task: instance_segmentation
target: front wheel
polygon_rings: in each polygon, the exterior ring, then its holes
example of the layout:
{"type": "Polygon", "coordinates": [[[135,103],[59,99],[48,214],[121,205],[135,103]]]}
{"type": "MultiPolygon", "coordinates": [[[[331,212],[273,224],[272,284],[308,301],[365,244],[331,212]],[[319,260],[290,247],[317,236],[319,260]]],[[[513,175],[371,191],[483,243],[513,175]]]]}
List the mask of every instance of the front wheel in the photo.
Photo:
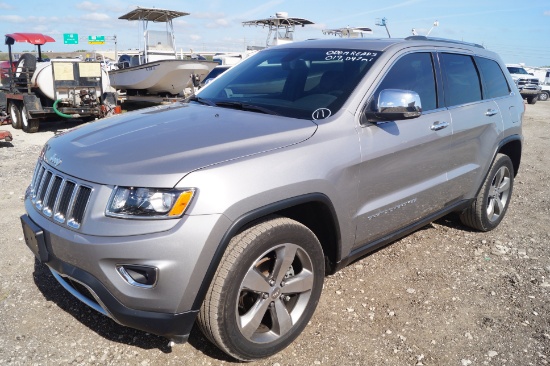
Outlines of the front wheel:
{"type": "Polygon", "coordinates": [[[495,228],[502,220],[508,208],[513,189],[514,177],[514,170],[512,162],[508,156],[503,154],[498,154],[495,159],[492,165],[481,189],[477,197],[470,207],[461,213],[460,218],[463,224],[481,231],[489,231],[495,228]]]}
{"type": "Polygon", "coordinates": [[[539,95],[534,95],[536,96],[531,96],[527,98],[528,104],[531,104],[532,105],[536,103],[539,97],[539,95]]]}
{"type": "Polygon", "coordinates": [[[324,276],[324,258],[321,246],[315,235],[305,226],[293,220],[284,217],[272,216],[247,229],[232,239],[218,268],[199,313],[198,323],[203,333],[224,352],[240,360],[252,360],[267,357],[280,351],[294,341],[305,327],[313,314],[321,293],[324,276]]]}

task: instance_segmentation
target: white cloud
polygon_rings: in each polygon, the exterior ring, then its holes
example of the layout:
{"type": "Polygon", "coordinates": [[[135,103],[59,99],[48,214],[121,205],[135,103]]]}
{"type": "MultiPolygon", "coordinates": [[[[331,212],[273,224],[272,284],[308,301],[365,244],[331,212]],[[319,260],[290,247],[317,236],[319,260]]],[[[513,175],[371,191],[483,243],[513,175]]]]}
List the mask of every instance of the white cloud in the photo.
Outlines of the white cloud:
{"type": "MultiPolygon", "coordinates": [[[[283,0],[272,0],[249,10],[249,11],[241,13],[239,18],[246,19],[251,18],[255,18],[259,16],[264,17],[268,10],[272,10],[275,7],[284,2],[283,0]]],[[[275,12],[274,10],[272,15],[275,15],[276,11],[275,12]]],[[[291,14],[288,15],[292,16],[291,14]]]]}
{"type": "Polygon", "coordinates": [[[26,19],[20,16],[16,15],[0,15],[0,20],[1,22],[12,23],[22,23],[26,22],[26,19]]]}
{"type": "Polygon", "coordinates": [[[85,20],[96,21],[106,21],[110,20],[110,16],[106,14],[100,13],[89,13],[91,14],[86,14],[81,17],[81,19],[85,20]]]}
{"type": "Polygon", "coordinates": [[[50,37],[52,33],[50,32],[49,31],[49,27],[46,25],[38,25],[33,28],[33,30],[36,32],[41,33],[45,33],[47,32],[50,37]]]}
{"type": "Polygon", "coordinates": [[[228,19],[221,18],[223,19],[218,19],[213,22],[211,22],[207,24],[206,25],[207,28],[223,28],[227,27],[230,25],[230,21],[226,20],[228,19]]]}
{"type": "Polygon", "coordinates": [[[77,8],[83,10],[96,11],[101,8],[101,5],[93,3],[88,1],[85,1],[76,5],[77,8]]]}
{"type": "Polygon", "coordinates": [[[51,20],[46,17],[41,17],[33,16],[29,16],[27,20],[27,22],[29,22],[33,24],[46,23],[50,21],[51,20]]]}
{"type": "Polygon", "coordinates": [[[226,14],[217,12],[218,13],[204,12],[201,12],[197,13],[192,13],[192,15],[194,18],[205,19],[216,19],[225,17],[225,15],[226,14]]]}
{"type": "Polygon", "coordinates": [[[6,3],[0,2],[0,9],[13,9],[13,5],[12,7],[11,5],[6,3]]]}
{"type": "Polygon", "coordinates": [[[174,19],[173,22],[174,25],[179,26],[187,26],[188,24],[189,23],[184,20],[178,19],[174,19]]]}
{"type": "Polygon", "coordinates": [[[550,11],[544,11],[543,15],[544,14],[546,16],[550,16],[550,11]]]}
{"type": "Polygon", "coordinates": [[[194,41],[197,41],[203,38],[199,35],[194,34],[190,35],[187,37],[194,41]]]}

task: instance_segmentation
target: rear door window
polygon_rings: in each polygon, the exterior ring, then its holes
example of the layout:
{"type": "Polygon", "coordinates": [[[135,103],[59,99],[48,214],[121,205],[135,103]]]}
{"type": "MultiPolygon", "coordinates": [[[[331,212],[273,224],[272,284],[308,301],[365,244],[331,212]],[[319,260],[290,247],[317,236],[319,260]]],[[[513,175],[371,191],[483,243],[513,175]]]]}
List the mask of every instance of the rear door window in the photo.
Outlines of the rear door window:
{"type": "Polygon", "coordinates": [[[496,98],[510,95],[510,88],[502,71],[498,63],[493,60],[476,56],[476,61],[482,76],[484,89],[483,90],[483,95],[484,99],[496,98]]]}
{"type": "Polygon", "coordinates": [[[448,107],[479,101],[482,99],[480,78],[473,60],[471,56],[458,54],[446,53],[441,53],[440,58],[445,84],[444,88],[445,92],[445,102],[448,107]]]}

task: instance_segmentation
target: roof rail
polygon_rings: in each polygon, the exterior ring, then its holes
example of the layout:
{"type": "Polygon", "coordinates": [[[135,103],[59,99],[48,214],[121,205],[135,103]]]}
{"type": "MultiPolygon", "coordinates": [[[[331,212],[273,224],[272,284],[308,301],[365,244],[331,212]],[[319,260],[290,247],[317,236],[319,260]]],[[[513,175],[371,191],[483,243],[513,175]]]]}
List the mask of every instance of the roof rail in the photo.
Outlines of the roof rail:
{"type": "Polygon", "coordinates": [[[404,39],[407,40],[412,40],[433,41],[450,43],[466,45],[480,48],[485,49],[485,47],[479,44],[449,39],[432,37],[429,37],[417,35],[418,36],[410,36],[404,39]]]}

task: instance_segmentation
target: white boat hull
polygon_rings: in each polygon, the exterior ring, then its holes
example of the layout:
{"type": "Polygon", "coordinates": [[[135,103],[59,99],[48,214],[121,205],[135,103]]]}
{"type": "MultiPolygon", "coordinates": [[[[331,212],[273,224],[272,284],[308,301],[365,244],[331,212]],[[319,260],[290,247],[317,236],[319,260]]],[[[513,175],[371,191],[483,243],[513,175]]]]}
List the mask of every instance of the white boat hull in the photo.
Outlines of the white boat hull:
{"type": "Polygon", "coordinates": [[[175,95],[183,93],[185,88],[191,86],[191,74],[199,75],[201,80],[218,64],[216,62],[208,61],[184,60],[161,60],[136,66],[110,71],[109,76],[111,86],[119,90],[138,90],[148,94],[152,94],[169,93],[175,95]]]}

